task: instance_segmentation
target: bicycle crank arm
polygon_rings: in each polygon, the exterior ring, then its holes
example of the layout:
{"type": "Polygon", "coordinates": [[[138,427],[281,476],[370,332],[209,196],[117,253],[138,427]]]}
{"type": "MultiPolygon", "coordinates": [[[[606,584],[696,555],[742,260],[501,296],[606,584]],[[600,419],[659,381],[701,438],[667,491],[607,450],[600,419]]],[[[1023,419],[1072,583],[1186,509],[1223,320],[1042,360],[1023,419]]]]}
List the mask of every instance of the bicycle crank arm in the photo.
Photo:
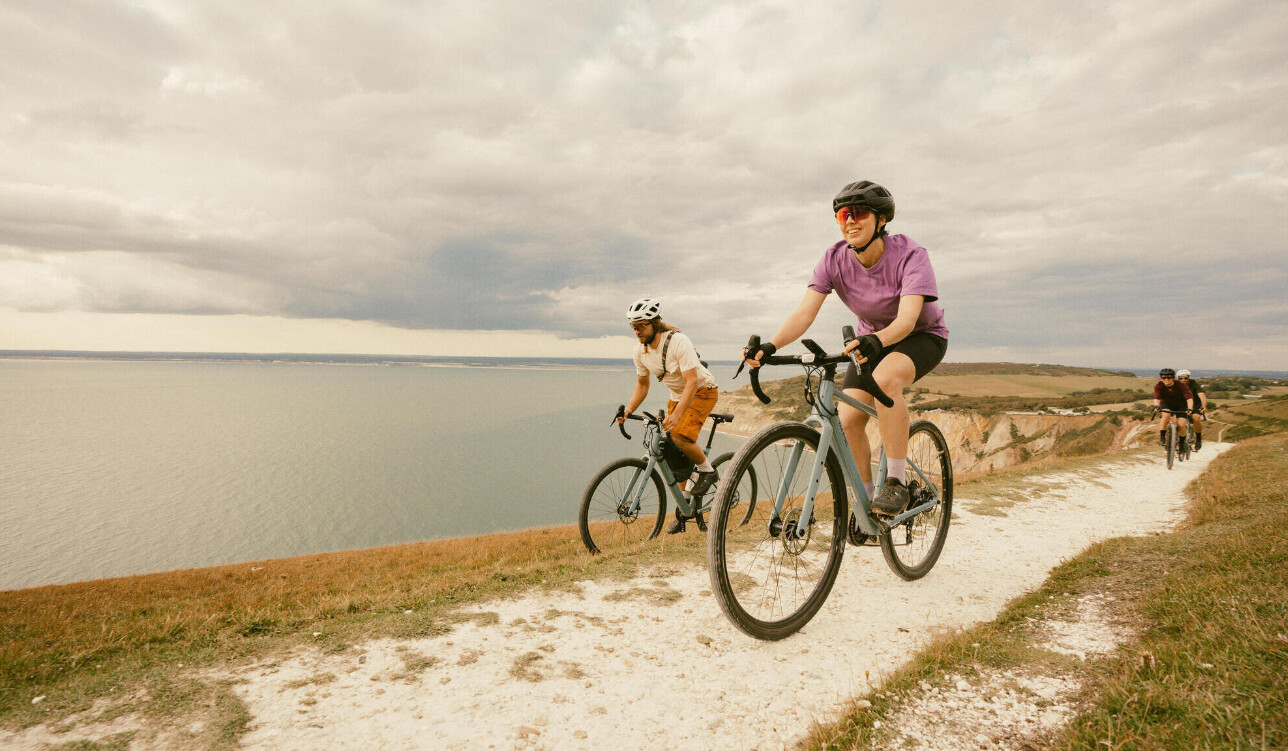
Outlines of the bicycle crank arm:
{"type": "Polygon", "coordinates": [[[902,523],[915,516],[931,509],[938,503],[938,499],[933,499],[906,511],[894,517],[887,521],[881,520],[888,530],[902,523]]]}

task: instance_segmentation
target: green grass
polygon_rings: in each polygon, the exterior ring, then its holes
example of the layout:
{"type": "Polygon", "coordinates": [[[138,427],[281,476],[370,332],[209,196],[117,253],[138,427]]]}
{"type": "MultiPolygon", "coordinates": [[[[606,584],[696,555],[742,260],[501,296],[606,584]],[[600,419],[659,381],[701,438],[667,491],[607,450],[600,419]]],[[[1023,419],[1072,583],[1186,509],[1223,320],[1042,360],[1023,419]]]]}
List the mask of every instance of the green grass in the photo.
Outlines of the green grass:
{"type": "Polygon", "coordinates": [[[1036,628],[1077,597],[1092,593],[1113,594],[1117,618],[1138,623],[1140,636],[1114,656],[1076,669],[1084,684],[1080,714],[1050,743],[1057,749],[1243,749],[1288,748],[1288,596],[1288,435],[1280,434],[1247,441],[1217,458],[1189,490],[1191,501],[1187,528],[1167,535],[1116,539],[1100,543],[1054,570],[1042,588],[1011,603],[996,620],[935,642],[905,667],[887,678],[878,692],[852,705],[839,721],[816,728],[803,745],[809,748],[872,748],[889,739],[889,721],[907,701],[919,695],[921,680],[934,682],[946,674],[972,675],[985,668],[1070,671],[1061,657],[1034,647],[1036,628]]]}

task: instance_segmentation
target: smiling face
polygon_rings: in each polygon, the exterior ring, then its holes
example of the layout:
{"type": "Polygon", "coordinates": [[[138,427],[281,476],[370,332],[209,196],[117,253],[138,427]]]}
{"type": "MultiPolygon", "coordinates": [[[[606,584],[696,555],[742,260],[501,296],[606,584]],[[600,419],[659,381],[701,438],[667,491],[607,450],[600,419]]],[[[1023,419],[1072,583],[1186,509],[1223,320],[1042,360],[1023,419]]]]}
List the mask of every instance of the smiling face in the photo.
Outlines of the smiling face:
{"type": "Polygon", "coordinates": [[[880,217],[869,208],[861,206],[846,206],[837,211],[836,218],[839,226],[847,242],[854,247],[861,247],[872,239],[873,235],[878,231],[880,217]]]}

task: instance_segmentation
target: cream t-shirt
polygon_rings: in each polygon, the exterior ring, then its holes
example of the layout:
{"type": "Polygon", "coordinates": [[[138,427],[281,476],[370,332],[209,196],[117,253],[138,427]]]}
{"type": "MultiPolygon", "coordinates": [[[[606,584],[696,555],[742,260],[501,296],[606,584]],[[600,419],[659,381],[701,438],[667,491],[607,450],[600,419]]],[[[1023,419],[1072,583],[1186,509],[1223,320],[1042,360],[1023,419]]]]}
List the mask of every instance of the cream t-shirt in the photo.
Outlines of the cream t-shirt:
{"type": "Polygon", "coordinates": [[[716,379],[700,361],[696,349],[689,338],[683,332],[660,332],[654,342],[656,346],[647,349],[643,343],[637,343],[634,358],[638,376],[648,376],[655,379],[663,372],[662,352],[668,335],[672,336],[666,352],[666,373],[661,382],[670,390],[672,400],[678,400],[682,396],[686,383],[683,372],[690,369],[697,369],[698,388],[706,388],[717,387],[716,379]]]}

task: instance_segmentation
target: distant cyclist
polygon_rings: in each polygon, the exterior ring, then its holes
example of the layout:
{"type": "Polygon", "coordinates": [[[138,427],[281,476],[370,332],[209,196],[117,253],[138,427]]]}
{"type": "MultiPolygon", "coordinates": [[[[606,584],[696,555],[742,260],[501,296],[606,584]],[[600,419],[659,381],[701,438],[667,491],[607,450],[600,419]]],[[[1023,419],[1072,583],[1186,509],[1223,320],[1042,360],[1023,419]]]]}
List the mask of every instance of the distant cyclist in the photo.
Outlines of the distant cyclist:
{"type": "MultiPolygon", "coordinates": [[[[1171,368],[1162,368],[1159,374],[1160,380],[1155,384],[1153,404],[1156,410],[1162,408],[1183,414],[1192,408],[1193,398],[1189,389],[1185,384],[1177,382],[1175,371],[1171,368]]],[[[1171,412],[1163,412],[1159,425],[1160,433],[1160,445],[1166,446],[1167,426],[1175,421],[1176,415],[1171,412]]],[[[1187,418],[1176,422],[1182,449],[1187,441],[1186,435],[1187,418]]]]}
{"type": "MultiPolygon", "coordinates": [[[[833,199],[832,210],[844,239],[829,246],[816,266],[803,299],[770,340],[763,343],[758,351],[743,353],[749,366],[758,368],[760,360],[801,337],[813,323],[827,295],[833,291],[857,317],[857,340],[846,349],[858,351],[859,360],[872,362],[875,381],[894,403],[890,409],[876,403],[879,431],[887,456],[888,478],[872,505],[877,513],[893,517],[907,506],[906,459],[910,415],[902,392],[938,365],[946,353],[948,332],[943,311],[937,303],[937,284],[927,250],[905,235],[887,235],[886,227],[895,215],[895,203],[890,191],[875,183],[862,180],[845,186],[833,199]]],[[[871,448],[866,433],[868,415],[843,403],[838,405],[840,418],[867,493],[872,496],[871,448]]],[[[875,397],[859,389],[858,371],[851,363],[841,384],[845,393],[871,406],[875,397]]]]}
{"type": "MultiPolygon", "coordinates": [[[[641,405],[649,392],[651,378],[655,378],[670,390],[670,398],[662,426],[681,453],[696,465],[697,472],[691,491],[693,498],[700,498],[719,477],[698,442],[700,430],[719,399],[716,379],[703,364],[694,345],[686,335],[661,319],[661,301],[644,297],[628,307],[627,318],[639,343],[635,349],[634,358],[637,374],[637,383],[623,416],[617,419],[620,424],[641,405]]],[[[667,530],[669,534],[684,532],[686,520],[677,507],[676,519],[667,530]]]]}
{"type": "Polygon", "coordinates": [[[1202,445],[1203,422],[1207,406],[1207,396],[1203,386],[1191,378],[1190,370],[1182,369],[1177,372],[1177,378],[1180,383],[1188,387],[1192,395],[1193,410],[1191,416],[1191,420],[1194,431],[1193,451],[1198,451],[1202,445]]]}

